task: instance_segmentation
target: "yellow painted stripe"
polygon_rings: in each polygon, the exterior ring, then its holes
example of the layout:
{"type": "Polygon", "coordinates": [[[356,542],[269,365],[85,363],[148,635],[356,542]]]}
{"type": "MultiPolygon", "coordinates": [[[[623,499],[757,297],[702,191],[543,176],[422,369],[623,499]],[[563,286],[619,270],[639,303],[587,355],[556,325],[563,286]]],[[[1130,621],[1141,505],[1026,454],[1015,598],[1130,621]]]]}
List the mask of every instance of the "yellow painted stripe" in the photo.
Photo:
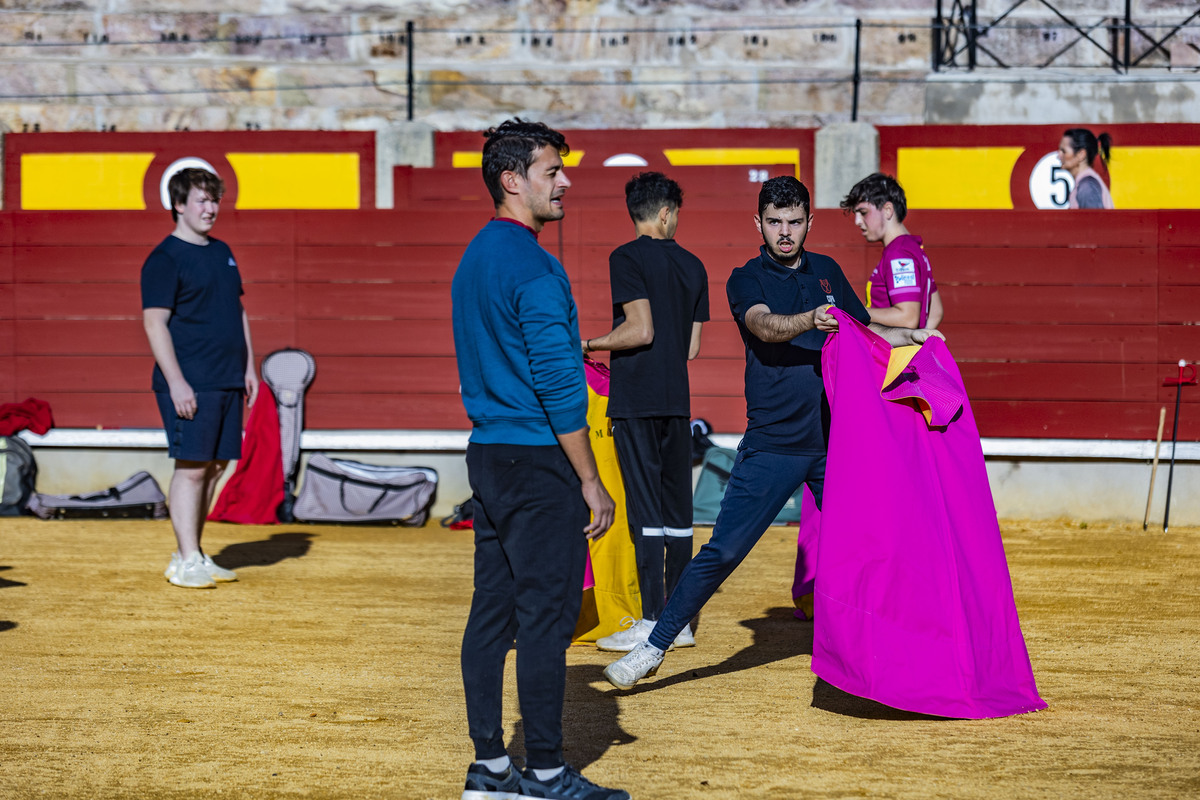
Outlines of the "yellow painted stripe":
{"type": "Polygon", "coordinates": [[[905,190],[908,207],[912,209],[1013,209],[1010,182],[1015,163],[1023,151],[1024,147],[993,147],[961,148],[948,147],[944,148],[898,148],[897,153],[897,178],[905,190]]]}
{"type": "Polygon", "coordinates": [[[146,208],[143,189],[146,172],[154,157],[152,153],[31,153],[21,155],[21,205],[24,210],[142,210],[146,208]]]}
{"type": "Polygon", "coordinates": [[[360,205],[359,158],[358,153],[226,153],[227,158],[237,177],[237,209],[358,209],[360,205]]]}
{"type": "MultiPolygon", "coordinates": [[[[482,151],[453,151],[452,156],[452,168],[482,168],[482,151]]],[[[585,152],[581,150],[572,150],[563,159],[564,167],[575,167],[580,164],[585,152]]]]}
{"type": "Polygon", "coordinates": [[[1196,181],[1200,173],[1200,147],[1177,146],[1173,147],[1122,147],[1113,149],[1109,168],[1114,206],[1118,209],[1200,209],[1200,184],[1196,181]]]}
{"type": "Polygon", "coordinates": [[[667,149],[663,151],[669,163],[675,166],[709,166],[790,164],[794,166],[796,179],[801,177],[799,149],[795,148],[695,148],[667,149]]]}

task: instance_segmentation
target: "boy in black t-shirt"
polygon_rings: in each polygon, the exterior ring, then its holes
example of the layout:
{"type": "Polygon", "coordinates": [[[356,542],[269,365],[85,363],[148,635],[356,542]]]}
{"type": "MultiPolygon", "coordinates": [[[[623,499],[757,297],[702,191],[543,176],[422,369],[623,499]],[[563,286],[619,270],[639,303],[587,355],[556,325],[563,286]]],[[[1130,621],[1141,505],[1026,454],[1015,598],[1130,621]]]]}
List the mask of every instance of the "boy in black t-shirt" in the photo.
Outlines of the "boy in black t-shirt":
{"type": "Polygon", "coordinates": [[[241,304],[242,286],[237,264],[227,244],[208,235],[216,221],[224,186],[219,177],[203,169],[183,169],[173,175],[167,184],[176,228],[150,255],[141,269],[141,284],[144,327],[156,362],[152,382],[175,467],[169,489],[169,509],[178,547],[164,575],[172,584],[189,588],[212,588],[216,581],[236,581],[235,573],[218,565],[200,549],[200,539],[217,483],[229,461],[241,458],[243,392],[253,405],[259,387],[246,312],[241,304]]]}
{"type": "MultiPolygon", "coordinates": [[[[679,184],[659,172],[647,172],[636,176],[626,184],[626,202],[638,238],[617,248],[610,256],[610,277],[614,318],[613,331],[582,343],[584,351],[612,350],[609,414],[626,493],[627,518],[637,557],[643,616],[626,629],[596,641],[599,649],[623,652],[646,640],[693,552],[689,363],[699,352],[702,323],[709,319],[707,274],[701,261],[673,240],[683,199],[679,184]]],[[[690,625],[674,640],[674,647],[695,645],[690,625]]]]}

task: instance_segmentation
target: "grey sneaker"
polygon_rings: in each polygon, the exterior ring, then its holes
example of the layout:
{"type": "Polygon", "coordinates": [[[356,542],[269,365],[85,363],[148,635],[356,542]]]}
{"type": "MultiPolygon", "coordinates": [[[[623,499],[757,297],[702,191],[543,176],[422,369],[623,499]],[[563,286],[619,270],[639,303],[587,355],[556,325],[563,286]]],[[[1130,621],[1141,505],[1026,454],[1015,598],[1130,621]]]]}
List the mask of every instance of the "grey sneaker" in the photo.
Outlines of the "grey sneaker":
{"type": "MultiPolygon", "coordinates": [[[[175,569],[167,578],[170,583],[177,586],[188,588],[215,588],[215,584],[209,574],[201,554],[197,551],[185,560],[179,559],[175,569]]],[[[171,572],[170,567],[167,572],[171,572]]]]}
{"type": "Polygon", "coordinates": [[[237,574],[233,571],[222,567],[216,564],[209,555],[202,553],[202,559],[210,577],[213,581],[220,582],[232,582],[237,581],[237,574]]]}
{"type": "Polygon", "coordinates": [[[545,781],[538,780],[533,770],[527,768],[521,778],[521,789],[517,800],[537,800],[544,798],[555,800],[631,800],[630,794],[625,791],[598,786],[584,777],[572,766],[566,765],[561,773],[545,781]]]}
{"type": "Polygon", "coordinates": [[[672,648],[694,647],[696,643],[693,632],[689,624],[679,633],[672,644],[672,648]]]}
{"type": "Polygon", "coordinates": [[[502,773],[493,773],[481,764],[472,763],[468,768],[462,800],[519,800],[522,783],[521,774],[511,765],[502,773]]]}
{"type": "Polygon", "coordinates": [[[603,672],[605,678],[613,685],[621,689],[630,689],[641,679],[655,675],[664,658],[657,649],[644,642],[637,645],[619,660],[609,665],[603,672]]]}
{"type": "Polygon", "coordinates": [[[655,626],[655,621],[643,619],[635,620],[630,617],[625,617],[622,622],[627,628],[597,640],[596,647],[600,650],[615,652],[630,652],[637,644],[647,641],[655,626]]]}

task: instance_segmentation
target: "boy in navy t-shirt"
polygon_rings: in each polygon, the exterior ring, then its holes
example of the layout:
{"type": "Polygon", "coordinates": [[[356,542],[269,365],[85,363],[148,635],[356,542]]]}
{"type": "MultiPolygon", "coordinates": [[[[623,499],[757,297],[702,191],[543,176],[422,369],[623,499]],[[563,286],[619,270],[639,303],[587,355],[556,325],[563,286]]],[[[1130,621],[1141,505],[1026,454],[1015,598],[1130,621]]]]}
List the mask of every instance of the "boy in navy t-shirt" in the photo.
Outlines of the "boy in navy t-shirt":
{"type": "Polygon", "coordinates": [[[216,581],[236,581],[235,573],[216,564],[200,547],[200,539],[217,483],[229,461],[241,458],[243,392],[253,405],[259,384],[255,366],[247,316],[241,302],[242,286],[237,264],[228,245],[208,235],[215,224],[224,187],[219,177],[203,169],[181,169],[167,183],[176,230],[154,249],[142,267],[141,282],[144,327],[156,362],[152,382],[175,467],[169,489],[170,514],[178,546],[164,575],[172,584],[189,588],[212,588],[216,581]]]}

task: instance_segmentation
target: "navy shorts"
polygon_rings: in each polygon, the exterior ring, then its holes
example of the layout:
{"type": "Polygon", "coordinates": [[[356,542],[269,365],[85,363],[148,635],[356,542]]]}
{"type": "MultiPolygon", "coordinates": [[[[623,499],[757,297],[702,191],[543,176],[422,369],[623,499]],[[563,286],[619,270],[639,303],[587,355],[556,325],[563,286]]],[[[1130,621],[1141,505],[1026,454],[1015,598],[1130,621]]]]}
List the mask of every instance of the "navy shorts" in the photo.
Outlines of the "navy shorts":
{"type": "Polygon", "coordinates": [[[199,462],[236,460],[241,458],[243,392],[238,390],[196,392],[197,412],[191,420],[178,417],[169,393],[155,393],[168,441],[169,456],[173,459],[199,462]]]}

